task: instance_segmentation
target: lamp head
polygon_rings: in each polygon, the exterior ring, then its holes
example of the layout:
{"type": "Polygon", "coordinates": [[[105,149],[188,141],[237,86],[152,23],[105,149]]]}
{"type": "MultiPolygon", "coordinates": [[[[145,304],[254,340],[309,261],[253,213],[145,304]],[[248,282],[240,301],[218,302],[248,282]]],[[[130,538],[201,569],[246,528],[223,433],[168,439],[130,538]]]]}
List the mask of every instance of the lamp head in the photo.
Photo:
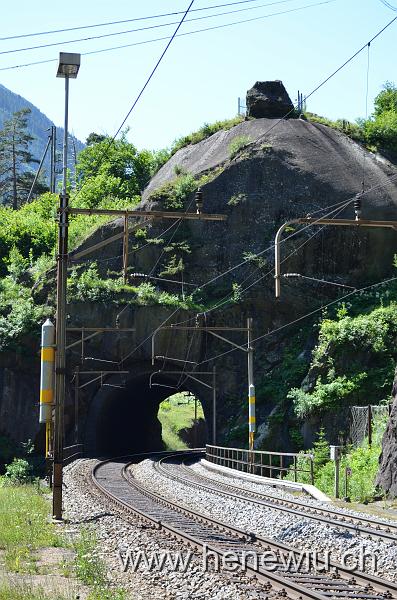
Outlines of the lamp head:
{"type": "Polygon", "coordinates": [[[76,78],[79,70],[80,64],[81,55],[76,53],[71,53],[59,52],[59,62],[58,66],[57,77],[64,78],[76,78]]]}

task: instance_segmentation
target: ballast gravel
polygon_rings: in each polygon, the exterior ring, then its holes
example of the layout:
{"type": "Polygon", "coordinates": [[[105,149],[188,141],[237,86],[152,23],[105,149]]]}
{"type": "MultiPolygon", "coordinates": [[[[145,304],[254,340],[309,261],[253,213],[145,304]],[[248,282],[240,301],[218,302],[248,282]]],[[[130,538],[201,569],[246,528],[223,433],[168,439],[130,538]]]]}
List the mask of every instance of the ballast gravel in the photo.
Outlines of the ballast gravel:
{"type": "MultiPolygon", "coordinates": [[[[176,541],[163,532],[141,521],[133,515],[126,516],[90,485],[91,470],[97,461],[81,459],[64,468],[64,503],[66,522],[64,529],[66,534],[72,539],[77,538],[82,529],[94,530],[98,543],[98,555],[106,564],[108,581],[112,587],[120,587],[126,590],[128,600],[251,600],[257,600],[278,597],[264,591],[263,586],[248,577],[242,572],[230,573],[226,571],[216,572],[212,570],[203,571],[201,554],[176,541]],[[145,552],[147,557],[163,555],[168,552],[171,557],[175,557],[178,551],[184,559],[191,553],[191,557],[185,572],[174,568],[166,560],[161,569],[155,563],[151,570],[141,561],[136,570],[132,569],[130,561],[128,568],[124,570],[126,554],[129,550],[135,559],[139,553],[145,552]]],[[[148,474],[152,470],[148,464],[148,474]]]]}
{"type": "MultiPolygon", "coordinates": [[[[331,503],[319,501],[311,497],[304,493],[300,494],[296,493],[292,494],[281,487],[277,487],[264,483],[258,483],[218,472],[203,465],[201,460],[192,464],[189,468],[194,472],[205,477],[210,477],[214,482],[218,481],[222,483],[234,485],[246,490],[268,495],[277,498],[281,498],[287,500],[303,502],[308,506],[316,508],[328,508],[335,511],[335,506],[331,503]]],[[[344,507],[337,507],[338,512],[355,517],[362,518],[368,518],[369,514],[344,507]]],[[[377,516],[376,519],[385,523],[389,523],[395,526],[397,522],[384,517],[377,516]]]]}
{"type": "MultiPolygon", "coordinates": [[[[373,540],[320,523],[311,519],[256,505],[248,500],[231,498],[203,490],[185,483],[177,482],[157,471],[152,460],[147,459],[130,468],[134,477],[148,488],[186,507],[250,532],[288,544],[303,551],[316,552],[322,555],[328,551],[332,560],[339,562],[351,557],[363,565],[365,572],[397,582],[397,543],[387,543],[380,540],[373,540]]],[[[279,494],[291,496],[287,492],[270,488],[273,495],[279,494]]],[[[215,475],[207,470],[207,474],[215,475]]]]}

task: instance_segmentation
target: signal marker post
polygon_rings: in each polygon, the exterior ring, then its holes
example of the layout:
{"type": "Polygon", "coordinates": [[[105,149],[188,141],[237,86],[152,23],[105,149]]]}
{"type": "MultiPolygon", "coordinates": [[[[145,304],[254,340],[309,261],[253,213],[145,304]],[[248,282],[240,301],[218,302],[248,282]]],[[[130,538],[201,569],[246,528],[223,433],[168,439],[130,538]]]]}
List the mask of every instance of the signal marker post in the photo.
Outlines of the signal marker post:
{"type": "Polygon", "coordinates": [[[252,327],[253,319],[248,317],[247,322],[247,330],[248,334],[247,345],[248,371],[248,388],[249,418],[248,417],[249,425],[249,450],[253,452],[254,446],[254,437],[256,429],[255,402],[255,391],[253,369],[253,357],[252,334],[252,327]]]}
{"type": "MultiPolygon", "coordinates": [[[[73,208],[69,206],[66,190],[67,113],[68,85],[68,76],[65,76],[66,82],[65,132],[64,151],[64,181],[63,192],[60,198],[58,238],[57,296],[56,318],[56,351],[55,374],[56,379],[55,394],[54,445],[53,480],[53,517],[58,520],[62,519],[63,454],[64,434],[64,407],[66,387],[66,305],[68,253],[68,221],[69,215],[85,214],[89,215],[98,214],[119,217],[124,217],[124,239],[123,270],[127,281],[128,239],[128,218],[142,218],[186,220],[213,221],[226,221],[228,216],[220,214],[207,214],[202,212],[203,200],[203,193],[199,188],[196,193],[196,212],[141,211],[108,209],[91,209],[73,208]]],[[[83,254],[88,254],[91,249],[87,249],[83,254]]],[[[98,245],[91,248],[94,252],[98,245]]],[[[97,331],[101,328],[93,328],[97,331]]]]}

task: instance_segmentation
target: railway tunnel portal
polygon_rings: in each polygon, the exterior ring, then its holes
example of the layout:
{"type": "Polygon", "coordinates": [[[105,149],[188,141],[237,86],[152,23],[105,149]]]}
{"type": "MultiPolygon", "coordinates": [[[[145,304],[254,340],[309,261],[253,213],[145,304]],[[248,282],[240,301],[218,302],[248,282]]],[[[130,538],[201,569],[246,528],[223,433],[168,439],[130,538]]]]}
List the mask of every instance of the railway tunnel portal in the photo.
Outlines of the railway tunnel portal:
{"type": "MultiPolygon", "coordinates": [[[[163,440],[162,424],[159,419],[159,408],[162,403],[179,392],[188,392],[192,399],[196,398],[197,404],[202,407],[204,418],[197,421],[196,439],[193,434],[194,426],[185,432],[185,440],[188,446],[193,446],[195,441],[200,445],[204,444],[208,435],[207,425],[210,421],[211,410],[210,395],[204,387],[187,378],[183,371],[169,375],[156,372],[141,366],[138,374],[128,376],[122,382],[120,376],[114,376],[98,388],[91,398],[85,417],[84,422],[80,421],[81,435],[85,456],[117,456],[138,452],[165,450],[165,444],[163,440]]],[[[171,406],[167,402],[169,412],[177,410],[174,402],[171,406]]]]}

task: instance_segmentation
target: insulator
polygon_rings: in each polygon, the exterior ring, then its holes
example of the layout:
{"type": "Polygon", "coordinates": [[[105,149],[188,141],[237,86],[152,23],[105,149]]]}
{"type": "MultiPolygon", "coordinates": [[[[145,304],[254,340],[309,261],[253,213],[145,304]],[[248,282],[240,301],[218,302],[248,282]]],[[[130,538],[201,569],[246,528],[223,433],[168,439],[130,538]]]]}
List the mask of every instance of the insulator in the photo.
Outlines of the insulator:
{"type": "Polygon", "coordinates": [[[197,210],[197,214],[201,214],[203,206],[203,193],[200,187],[196,192],[195,197],[197,210]]]}
{"type": "Polygon", "coordinates": [[[355,199],[354,202],[354,208],[356,219],[359,219],[361,216],[361,195],[358,194],[355,199]]]}

